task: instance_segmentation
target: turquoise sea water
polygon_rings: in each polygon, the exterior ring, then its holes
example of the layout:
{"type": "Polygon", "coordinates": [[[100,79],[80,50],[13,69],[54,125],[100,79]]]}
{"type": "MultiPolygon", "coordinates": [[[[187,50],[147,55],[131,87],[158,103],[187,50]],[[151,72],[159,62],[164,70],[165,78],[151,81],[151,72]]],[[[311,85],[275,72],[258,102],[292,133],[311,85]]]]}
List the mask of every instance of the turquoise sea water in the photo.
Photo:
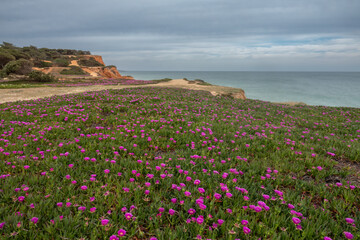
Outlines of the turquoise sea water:
{"type": "Polygon", "coordinates": [[[280,102],[292,101],[301,102],[312,105],[336,106],[353,107],[360,107],[360,72],[252,72],[198,71],[127,71],[120,74],[133,76],[136,80],[149,80],[165,78],[186,78],[190,80],[197,79],[201,79],[212,84],[240,88],[244,89],[247,98],[256,99],[267,101],[280,102]]]}

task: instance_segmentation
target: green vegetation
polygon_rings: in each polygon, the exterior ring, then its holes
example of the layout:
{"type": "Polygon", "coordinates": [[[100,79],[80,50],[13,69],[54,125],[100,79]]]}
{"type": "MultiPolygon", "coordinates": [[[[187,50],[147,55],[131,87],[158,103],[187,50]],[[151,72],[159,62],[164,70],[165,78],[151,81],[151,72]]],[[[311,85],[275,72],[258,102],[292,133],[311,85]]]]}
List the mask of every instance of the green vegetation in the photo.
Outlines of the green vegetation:
{"type": "Polygon", "coordinates": [[[60,72],[60,74],[67,75],[86,75],[86,71],[85,73],[80,67],[76,66],[70,66],[70,69],[65,69],[60,72]]]}
{"type": "Polygon", "coordinates": [[[360,179],[358,173],[360,165],[360,109],[304,106],[290,106],[253,100],[241,100],[212,95],[207,92],[168,88],[147,87],[82,93],[0,105],[1,134],[0,155],[1,185],[0,198],[0,235],[2,239],[115,239],[152,239],[244,239],[359,239],[360,179]]]}
{"type": "Polygon", "coordinates": [[[81,66],[92,67],[105,66],[94,59],[96,58],[92,58],[92,57],[88,59],[80,59],[78,62],[78,64],[81,66]]]}
{"type": "Polygon", "coordinates": [[[65,67],[69,66],[70,62],[68,59],[62,58],[58,58],[53,61],[53,65],[57,67],[65,67]]]}
{"type": "Polygon", "coordinates": [[[28,76],[30,81],[41,82],[52,82],[57,81],[57,78],[50,74],[46,74],[40,71],[32,71],[28,76]]]}
{"type": "Polygon", "coordinates": [[[162,78],[164,79],[159,79],[151,80],[151,83],[157,84],[158,83],[164,82],[168,82],[172,80],[171,78],[162,78]]]}
{"type": "Polygon", "coordinates": [[[31,61],[24,59],[21,59],[17,60],[11,61],[6,64],[1,71],[6,75],[8,75],[12,73],[15,74],[21,75],[25,75],[31,72],[32,70],[33,64],[31,61]]]}
{"type": "Polygon", "coordinates": [[[43,68],[52,67],[53,65],[53,63],[51,62],[40,61],[42,60],[38,61],[35,61],[34,64],[35,67],[43,68]]]}

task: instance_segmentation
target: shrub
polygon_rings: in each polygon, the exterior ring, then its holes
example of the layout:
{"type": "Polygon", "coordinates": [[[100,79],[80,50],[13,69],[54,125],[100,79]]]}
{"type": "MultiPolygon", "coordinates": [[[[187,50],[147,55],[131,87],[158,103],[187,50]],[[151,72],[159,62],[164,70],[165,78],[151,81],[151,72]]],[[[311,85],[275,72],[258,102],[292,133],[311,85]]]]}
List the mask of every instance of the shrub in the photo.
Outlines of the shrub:
{"type": "Polygon", "coordinates": [[[82,59],[78,61],[79,65],[84,66],[91,67],[104,66],[104,65],[100,63],[93,58],[88,58],[90,59],[82,59]]]}
{"type": "Polygon", "coordinates": [[[35,61],[34,64],[35,67],[44,68],[48,67],[52,67],[53,64],[51,62],[39,61],[35,61]]]}
{"type": "Polygon", "coordinates": [[[53,61],[53,62],[55,66],[60,67],[67,67],[70,63],[68,59],[62,58],[58,58],[53,61]]]}
{"type": "Polygon", "coordinates": [[[40,82],[52,82],[57,80],[57,78],[50,74],[46,74],[40,71],[33,71],[28,74],[29,80],[40,82]]]}
{"type": "Polygon", "coordinates": [[[86,73],[79,67],[75,66],[71,66],[70,69],[65,69],[60,72],[60,74],[67,75],[85,75],[86,73]]]}
{"type": "Polygon", "coordinates": [[[31,72],[32,71],[33,63],[25,59],[18,59],[20,60],[11,61],[6,64],[3,69],[3,70],[7,75],[11,73],[22,75],[25,75],[31,72]]]}
{"type": "Polygon", "coordinates": [[[0,69],[2,69],[8,62],[16,60],[15,59],[15,57],[5,50],[1,50],[0,48],[0,69]]]}

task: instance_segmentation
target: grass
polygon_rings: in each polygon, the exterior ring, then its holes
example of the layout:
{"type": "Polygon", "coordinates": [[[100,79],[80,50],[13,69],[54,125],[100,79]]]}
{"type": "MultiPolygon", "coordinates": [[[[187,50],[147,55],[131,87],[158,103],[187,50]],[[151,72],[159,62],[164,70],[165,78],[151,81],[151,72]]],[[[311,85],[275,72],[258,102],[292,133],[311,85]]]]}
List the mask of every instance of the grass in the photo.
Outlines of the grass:
{"type": "Polygon", "coordinates": [[[206,92],[180,89],[154,88],[140,88],[82,93],[0,105],[0,229],[0,236],[4,239],[217,239],[322,239],[326,237],[334,239],[359,238],[360,202],[359,179],[356,170],[360,162],[360,109],[305,106],[291,106],[252,100],[238,100],[226,97],[215,97],[206,92]],[[346,163],[348,167],[342,167],[339,162],[346,163]]]}
{"type": "Polygon", "coordinates": [[[46,83],[30,81],[26,80],[15,80],[17,81],[0,82],[0,89],[8,89],[25,88],[43,87],[44,87],[46,83]]]}

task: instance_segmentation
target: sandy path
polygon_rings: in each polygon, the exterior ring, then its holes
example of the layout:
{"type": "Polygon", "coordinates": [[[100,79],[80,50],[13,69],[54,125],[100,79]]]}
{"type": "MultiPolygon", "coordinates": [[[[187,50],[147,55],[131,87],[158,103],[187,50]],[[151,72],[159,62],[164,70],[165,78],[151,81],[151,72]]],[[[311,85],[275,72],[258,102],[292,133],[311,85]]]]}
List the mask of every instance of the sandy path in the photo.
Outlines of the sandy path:
{"type": "Polygon", "coordinates": [[[90,91],[98,91],[108,89],[119,89],[139,87],[172,87],[189,89],[198,90],[203,90],[211,92],[213,95],[224,94],[232,93],[235,98],[239,98],[244,99],[245,97],[244,91],[242,89],[219,86],[207,86],[195,84],[190,84],[186,81],[182,79],[175,79],[168,82],[164,82],[156,84],[142,85],[98,85],[75,87],[48,87],[34,88],[12,89],[0,89],[0,103],[13,102],[21,100],[28,100],[41,98],[48,97],[56,95],[61,95],[68,94],[85,92],[90,91]]]}

